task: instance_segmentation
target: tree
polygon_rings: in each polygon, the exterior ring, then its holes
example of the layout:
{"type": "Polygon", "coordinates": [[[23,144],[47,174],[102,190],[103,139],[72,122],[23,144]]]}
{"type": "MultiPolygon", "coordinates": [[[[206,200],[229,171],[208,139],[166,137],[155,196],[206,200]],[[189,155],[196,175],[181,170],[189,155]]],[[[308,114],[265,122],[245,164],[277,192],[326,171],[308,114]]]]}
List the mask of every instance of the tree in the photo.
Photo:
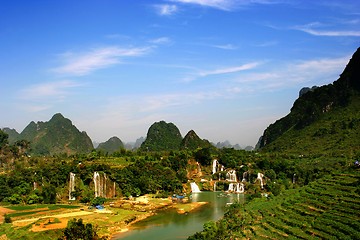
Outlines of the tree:
{"type": "Polygon", "coordinates": [[[92,224],[89,223],[85,225],[82,219],[78,219],[78,220],[74,218],[68,222],[67,226],[63,232],[63,236],[58,239],[67,240],[75,240],[79,239],[86,240],[94,240],[101,239],[103,238],[99,238],[97,234],[92,225],[92,224]]]}
{"type": "Polygon", "coordinates": [[[0,129],[0,149],[3,148],[7,143],[8,145],[8,134],[4,132],[0,129]]]}
{"type": "Polygon", "coordinates": [[[204,148],[195,152],[195,157],[196,161],[200,163],[201,165],[206,166],[210,165],[212,162],[210,150],[210,148],[204,148]]]}

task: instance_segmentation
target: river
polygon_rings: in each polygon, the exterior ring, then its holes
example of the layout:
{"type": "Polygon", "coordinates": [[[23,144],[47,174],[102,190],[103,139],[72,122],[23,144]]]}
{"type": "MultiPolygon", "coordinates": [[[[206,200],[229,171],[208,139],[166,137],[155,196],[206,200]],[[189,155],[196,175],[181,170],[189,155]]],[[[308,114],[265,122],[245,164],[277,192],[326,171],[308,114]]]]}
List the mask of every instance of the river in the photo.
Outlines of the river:
{"type": "Polygon", "coordinates": [[[240,202],[245,202],[244,194],[227,194],[220,192],[201,192],[199,193],[193,193],[189,201],[196,202],[208,202],[208,204],[204,205],[198,209],[186,214],[178,214],[175,209],[170,209],[158,212],[157,214],[144,220],[134,224],[131,228],[132,230],[115,236],[113,239],[129,240],[152,239],[160,240],[179,239],[187,239],[187,237],[203,229],[203,224],[208,221],[213,220],[218,220],[223,216],[225,209],[227,203],[240,202]]]}

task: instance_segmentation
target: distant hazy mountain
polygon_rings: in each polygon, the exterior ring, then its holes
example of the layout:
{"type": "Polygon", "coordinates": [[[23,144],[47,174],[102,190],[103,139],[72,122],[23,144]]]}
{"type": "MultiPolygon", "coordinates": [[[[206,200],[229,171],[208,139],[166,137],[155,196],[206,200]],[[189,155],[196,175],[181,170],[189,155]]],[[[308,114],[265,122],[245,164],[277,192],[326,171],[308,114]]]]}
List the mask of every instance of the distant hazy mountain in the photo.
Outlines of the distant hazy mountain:
{"type": "Polygon", "coordinates": [[[144,151],[154,151],[173,150],[177,150],[180,148],[180,144],[182,140],[181,134],[178,128],[172,123],[167,123],[164,121],[159,121],[161,122],[156,122],[150,126],[147,134],[146,139],[141,145],[140,149],[144,151]]]}
{"type": "Polygon", "coordinates": [[[180,146],[181,150],[182,149],[194,150],[198,148],[203,148],[212,147],[211,143],[207,140],[204,140],[199,137],[193,130],[190,130],[182,140],[180,146]]]}
{"type": "Polygon", "coordinates": [[[141,144],[145,141],[145,138],[143,137],[138,138],[135,142],[129,142],[125,144],[125,148],[129,150],[131,150],[140,148],[141,144]]]}
{"type": "Polygon", "coordinates": [[[269,151],[284,151],[302,154],[315,153],[348,154],[355,153],[360,152],[360,53],[360,47],[354,54],[338,80],[330,84],[300,92],[300,96],[294,103],[289,114],[273,123],[265,130],[263,135],[260,139],[258,146],[264,150],[269,151]]]}
{"type": "Polygon", "coordinates": [[[220,149],[223,148],[233,148],[237,150],[238,150],[242,149],[240,145],[238,144],[233,145],[227,140],[223,142],[219,142],[216,144],[214,144],[215,147],[220,149]]]}
{"type": "Polygon", "coordinates": [[[70,154],[81,153],[86,153],[90,152],[93,148],[92,142],[88,135],[84,132],[80,132],[72,123],[69,119],[65,118],[59,113],[57,113],[47,122],[38,122],[36,123],[33,121],[22,131],[19,137],[20,139],[24,139],[29,141],[33,153],[43,155],[50,155],[62,153],[70,154]]]}
{"type": "Polygon", "coordinates": [[[124,144],[123,143],[118,137],[114,136],[115,137],[111,137],[110,139],[103,143],[100,143],[96,149],[99,150],[101,150],[110,154],[115,153],[113,152],[119,151],[124,148],[124,144]]]}

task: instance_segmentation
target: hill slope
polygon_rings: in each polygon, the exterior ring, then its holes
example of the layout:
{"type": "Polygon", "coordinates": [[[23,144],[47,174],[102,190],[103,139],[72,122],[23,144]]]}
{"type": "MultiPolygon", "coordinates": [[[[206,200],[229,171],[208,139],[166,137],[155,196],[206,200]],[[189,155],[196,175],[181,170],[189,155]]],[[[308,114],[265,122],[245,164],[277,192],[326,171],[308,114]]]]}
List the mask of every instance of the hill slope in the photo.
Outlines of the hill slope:
{"type": "Polygon", "coordinates": [[[103,143],[100,143],[98,147],[95,149],[100,150],[101,150],[110,154],[111,154],[117,151],[120,151],[121,148],[124,148],[124,144],[123,143],[119,138],[114,136],[115,137],[111,137],[110,139],[103,143]]]}
{"type": "Polygon", "coordinates": [[[181,134],[178,128],[172,123],[166,123],[165,121],[156,122],[151,125],[148,131],[146,139],[141,145],[140,149],[144,151],[156,151],[177,150],[179,149],[182,138],[181,134]]]}
{"type": "Polygon", "coordinates": [[[360,239],[360,223],[358,214],[360,210],[360,171],[350,171],[346,173],[335,173],[311,183],[307,186],[289,191],[283,195],[275,197],[269,200],[263,199],[252,201],[244,206],[237,204],[233,204],[228,210],[224,218],[215,223],[209,223],[203,232],[197,233],[187,239],[283,239],[287,238],[294,239],[360,239]]]}
{"type": "Polygon", "coordinates": [[[31,145],[32,153],[42,155],[50,155],[62,153],[70,154],[81,153],[86,153],[90,152],[93,148],[92,141],[85,132],[80,132],[72,123],[69,119],[65,118],[59,113],[57,113],[47,122],[38,122],[36,123],[32,121],[20,134],[20,139],[24,139],[29,141],[31,145]]]}
{"type": "Polygon", "coordinates": [[[260,148],[266,151],[286,151],[301,154],[305,154],[306,152],[321,153],[327,152],[344,154],[344,146],[348,146],[346,150],[348,154],[356,154],[359,150],[359,139],[355,136],[360,134],[360,117],[359,113],[360,107],[360,47],[355,53],[338,80],[331,84],[316,88],[303,94],[295,101],[290,113],[269,126],[264,132],[259,144],[260,148]]]}
{"type": "Polygon", "coordinates": [[[180,146],[181,149],[194,150],[198,148],[202,148],[213,147],[209,141],[201,139],[195,132],[194,130],[190,130],[182,140],[180,146]]]}

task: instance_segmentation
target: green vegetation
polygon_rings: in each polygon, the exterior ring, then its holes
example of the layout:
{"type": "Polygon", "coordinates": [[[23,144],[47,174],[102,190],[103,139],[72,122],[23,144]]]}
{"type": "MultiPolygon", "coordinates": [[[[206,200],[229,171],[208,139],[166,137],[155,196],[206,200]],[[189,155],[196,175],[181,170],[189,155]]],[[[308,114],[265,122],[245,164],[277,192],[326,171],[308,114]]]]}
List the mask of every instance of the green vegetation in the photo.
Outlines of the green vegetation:
{"type": "Polygon", "coordinates": [[[89,240],[93,240],[102,239],[97,234],[91,223],[84,224],[82,218],[78,219],[78,220],[74,218],[75,219],[70,220],[68,223],[67,227],[65,228],[63,236],[58,239],[69,240],[76,239],[89,240]]]}
{"type": "Polygon", "coordinates": [[[144,151],[164,151],[177,150],[179,149],[182,138],[181,134],[178,128],[172,123],[166,123],[165,121],[161,121],[155,123],[151,125],[148,131],[146,139],[141,145],[140,149],[144,151]]]}
{"type": "Polygon", "coordinates": [[[192,130],[190,130],[182,140],[180,145],[180,149],[193,150],[195,150],[199,148],[208,148],[213,147],[209,141],[200,139],[200,137],[192,130]]]}
{"type": "MultiPolygon", "coordinates": [[[[360,66],[360,50],[358,50],[340,78],[332,84],[312,89],[301,95],[292,108],[290,114],[271,125],[265,131],[260,143],[261,151],[251,152],[229,148],[217,149],[191,131],[182,139],[178,128],[173,124],[162,121],[153,124],[149,129],[146,140],[138,151],[129,151],[119,146],[120,139],[114,139],[111,144],[114,151],[95,150],[88,144],[89,140],[85,133],[81,133],[72,125],[71,121],[56,113],[49,122],[31,122],[24,130],[16,141],[9,140],[9,133],[14,139],[17,135],[13,130],[0,131],[0,201],[4,204],[13,204],[9,208],[17,211],[7,213],[0,229],[9,239],[24,239],[31,226],[13,227],[9,222],[30,215],[35,217],[44,212],[79,207],[54,204],[68,202],[69,196],[76,199],[71,201],[95,205],[104,203],[108,198],[117,197],[129,198],[146,194],[163,197],[181,193],[189,188],[189,180],[198,182],[202,190],[213,190],[213,180],[217,181],[217,190],[228,190],[229,184],[226,180],[227,171],[211,174],[213,159],[217,159],[219,163],[229,169],[235,170],[237,179],[245,179],[244,186],[248,202],[244,205],[232,204],[223,218],[219,221],[206,223],[202,232],[197,233],[188,239],[279,239],[283,238],[322,239],[338,238],[343,239],[359,239],[360,235],[358,213],[360,209],[360,168],[353,163],[360,158],[360,66]],[[28,156],[30,147],[36,153],[47,156],[28,156]],[[110,197],[98,190],[107,191],[110,187],[112,192],[110,197]],[[256,178],[264,174],[264,185],[256,178]],[[74,187],[69,194],[69,182],[74,182],[74,187]],[[102,182],[102,187],[97,186],[98,182],[102,182]]],[[[69,223],[62,239],[79,237],[93,240],[97,235],[92,226],[75,219],[69,223]]],[[[145,213],[140,211],[129,216],[122,214],[130,203],[124,203],[114,216],[108,218],[129,224],[145,213]]],[[[30,238],[57,239],[61,234],[58,230],[45,233],[32,233],[30,238]]],[[[109,223],[102,219],[98,224],[108,227],[109,223]]]]}
{"type": "Polygon", "coordinates": [[[306,186],[288,191],[279,196],[253,200],[249,203],[244,205],[236,204],[231,205],[223,218],[217,222],[209,222],[204,225],[204,230],[188,238],[189,239],[263,239],[267,238],[274,239],[286,238],[301,239],[360,239],[360,225],[358,215],[360,208],[360,193],[359,189],[360,176],[360,172],[357,170],[344,173],[333,173],[315,181],[306,186]]]}
{"type": "Polygon", "coordinates": [[[31,154],[38,155],[48,155],[61,154],[61,153],[69,155],[79,153],[86,153],[90,152],[93,148],[91,140],[85,132],[80,132],[72,123],[69,119],[65,118],[59,113],[57,113],[47,122],[31,122],[20,134],[18,138],[27,140],[27,141],[31,142],[31,154]]]}
{"type": "Polygon", "coordinates": [[[299,154],[315,153],[320,154],[327,152],[331,152],[335,154],[349,154],[357,154],[359,143],[358,135],[360,130],[359,126],[360,122],[359,108],[360,98],[360,84],[359,80],[360,76],[360,50],[358,49],[355,53],[338,80],[331,84],[317,88],[302,95],[296,100],[289,114],[269,126],[264,132],[259,145],[264,151],[291,152],[295,152],[299,154]]]}
{"type": "Polygon", "coordinates": [[[124,149],[124,145],[122,141],[117,137],[111,137],[109,140],[103,143],[100,143],[98,147],[97,148],[98,151],[101,151],[107,154],[112,154],[118,151],[118,152],[122,149],[124,149]]]}

